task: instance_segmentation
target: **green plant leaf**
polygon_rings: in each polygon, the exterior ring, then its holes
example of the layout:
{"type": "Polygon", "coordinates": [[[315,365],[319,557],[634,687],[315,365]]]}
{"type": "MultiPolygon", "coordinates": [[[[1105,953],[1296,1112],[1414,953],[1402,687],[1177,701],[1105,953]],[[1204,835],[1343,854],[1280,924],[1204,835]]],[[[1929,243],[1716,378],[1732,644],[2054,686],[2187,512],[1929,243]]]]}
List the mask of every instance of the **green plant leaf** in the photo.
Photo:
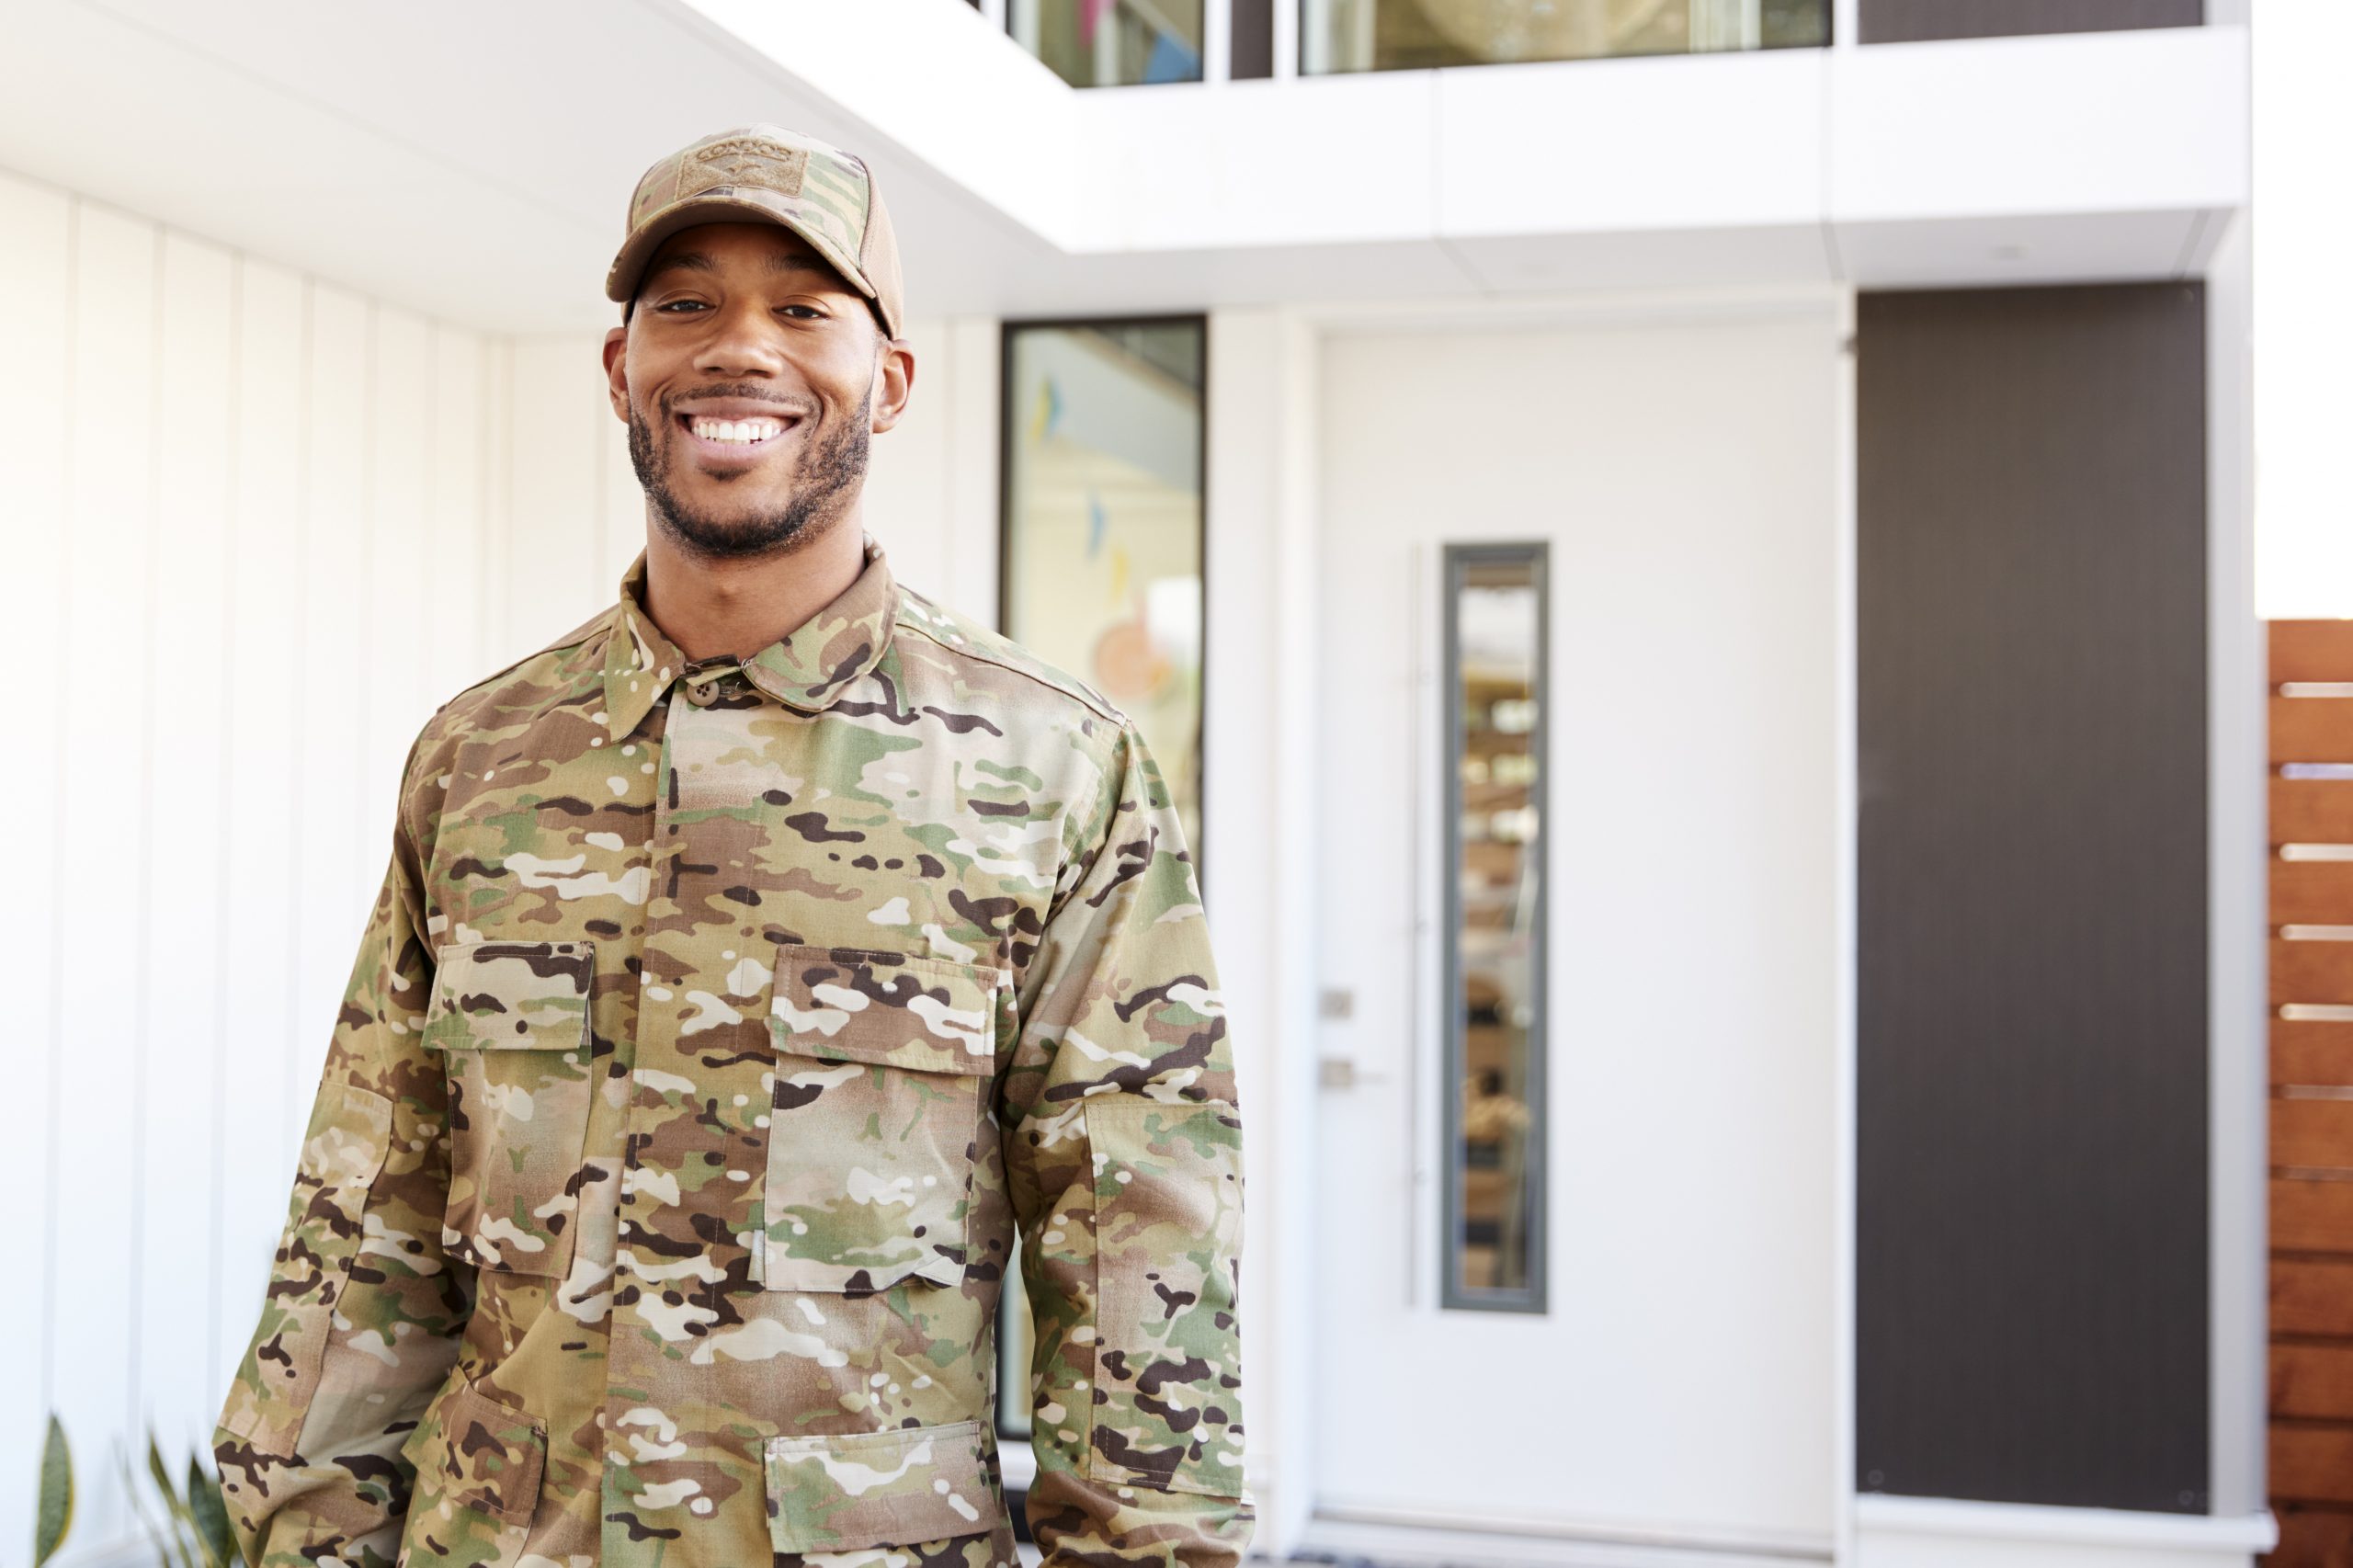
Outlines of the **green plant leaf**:
{"type": "Polygon", "coordinates": [[[70,1449],[60,1420],[51,1413],[41,1461],[40,1484],[35,1528],[35,1568],[48,1562],[56,1553],[69,1530],[74,1513],[74,1493],[70,1449]]]}
{"type": "Polygon", "coordinates": [[[153,1428],[148,1434],[147,1459],[149,1473],[166,1504],[176,1511],[180,1502],[176,1486],[162,1458],[153,1428]]]}
{"type": "Polygon", "coordinates": [[[242,1568],[218,1478],[205,1469],[197,1454],[191,1454],[188,1467],[188,1494],[199,1540],[204,1553],[204,1568],[242,1568]]]}
{"type": "Polygon", "coordinates": [[[160,1558],[168,1565],[172,1560],[168,1544],[156,1525],[142,1496],[136,1477],[121,1442],[118,1439],[114,1447],[117,1464],[126,1496],[143,1530],[148,1534],[160,1558]]]}
{"type": "Polygon", "coordinates": [[[164,1517],[159,1524],[140,1492],[138,1478],[133,1475],[126,1455],[122,1463],[122,1477],[126,1491],[142,1523],[153,1540],[158,1554],[167,1568],[192,1568],[188,1562],[188,1551],[177,1522],[177,1498],[161,1464],[160,1457],[151,1431],[148,1443],[148,1478],[158,1481],[165,1506],[164,1517]]]}

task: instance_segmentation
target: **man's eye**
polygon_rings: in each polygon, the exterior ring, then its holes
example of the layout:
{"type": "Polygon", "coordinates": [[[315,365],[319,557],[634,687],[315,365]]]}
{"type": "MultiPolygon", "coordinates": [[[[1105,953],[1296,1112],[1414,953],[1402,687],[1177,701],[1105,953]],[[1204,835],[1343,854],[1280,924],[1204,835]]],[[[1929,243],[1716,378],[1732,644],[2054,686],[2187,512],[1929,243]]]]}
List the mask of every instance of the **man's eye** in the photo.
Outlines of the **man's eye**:
{"type": "Polygon", "coordinates": [[[824,319],[825,312],[803,304],[792,304],[781,308],[788,311],[801,311],[809,312],[805,319],[824,319]]]}
{"type": "Polygon", "coordinates": [[[654,307],[657,312],[666,312],[687,309],[700,309],[703,305],[702,301],[692,300],[677,300],[664,302],[654,307]]]}

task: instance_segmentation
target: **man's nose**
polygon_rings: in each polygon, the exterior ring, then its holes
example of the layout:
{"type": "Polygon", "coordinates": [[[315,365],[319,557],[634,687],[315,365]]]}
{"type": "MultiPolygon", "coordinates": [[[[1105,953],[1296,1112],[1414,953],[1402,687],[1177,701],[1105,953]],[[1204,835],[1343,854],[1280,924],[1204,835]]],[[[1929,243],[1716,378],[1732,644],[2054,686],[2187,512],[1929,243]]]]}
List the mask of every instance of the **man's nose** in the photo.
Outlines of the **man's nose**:
{"type": "Polygon", "coordinates": [[[757,301],[743,301],[721,307],[716,324],[697,357],[697,369],[722,374],[774,375],[783,368],[773,324],[757,301]]]}

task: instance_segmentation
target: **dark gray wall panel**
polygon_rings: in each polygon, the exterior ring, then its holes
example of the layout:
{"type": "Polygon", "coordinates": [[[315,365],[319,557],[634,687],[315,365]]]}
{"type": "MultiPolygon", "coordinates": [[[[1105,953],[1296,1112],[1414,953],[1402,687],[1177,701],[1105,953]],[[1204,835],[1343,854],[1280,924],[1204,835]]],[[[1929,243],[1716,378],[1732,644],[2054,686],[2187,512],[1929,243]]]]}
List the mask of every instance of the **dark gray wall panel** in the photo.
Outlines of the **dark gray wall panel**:
{"type": "Polygon", "coordinates": [[[2201,25],[2204,0],[1860,0],[1859,37],[1865,44],[1998,36],[2116,30],[2201,25]]]}
{"type": "Polygon", "coordinates": [[[1857,1486],[1862,1491],[2042,1504],[2202,1512],[2208,1491],[2205,355],[2201,287],[2161,284],[1864,294],[1859,304],[1859,1099],[1857,1486]]]}
{"type": "Polygon", "coordinates": [[[1270,78],[1273,73],[1273,0],[1232,0],[1230,38],[1229,75],[1233,80],[1270,78]]]}

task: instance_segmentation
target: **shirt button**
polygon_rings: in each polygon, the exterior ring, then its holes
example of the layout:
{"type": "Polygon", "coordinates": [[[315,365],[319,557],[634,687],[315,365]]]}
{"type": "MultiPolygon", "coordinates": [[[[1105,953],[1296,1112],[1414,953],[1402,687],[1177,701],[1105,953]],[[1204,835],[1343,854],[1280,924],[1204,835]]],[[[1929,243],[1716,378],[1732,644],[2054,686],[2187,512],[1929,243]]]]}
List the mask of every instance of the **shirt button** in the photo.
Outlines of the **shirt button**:
{"type": "Polygon", "coordinates": [[[689,703],[699,708],[710,706],[717,698],[719,682],[715,680],[699,684],[688,684],[685,696],[689,703]]]}

